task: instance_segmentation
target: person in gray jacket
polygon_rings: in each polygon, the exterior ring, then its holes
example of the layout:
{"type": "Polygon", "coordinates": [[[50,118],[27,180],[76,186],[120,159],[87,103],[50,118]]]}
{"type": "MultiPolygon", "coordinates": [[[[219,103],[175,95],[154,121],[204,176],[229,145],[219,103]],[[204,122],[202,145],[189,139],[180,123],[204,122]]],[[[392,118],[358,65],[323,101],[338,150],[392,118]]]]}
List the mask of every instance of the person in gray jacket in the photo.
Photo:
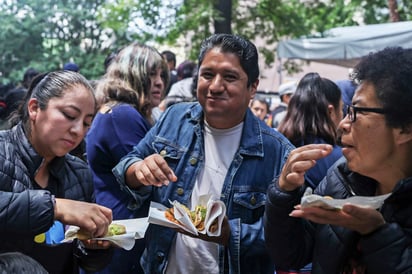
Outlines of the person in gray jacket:
{"type": "Polygon", "coordinates": [[[306,171],[315,165],[316,161],[330,153],[332,146],[324,144],[303,146],[292,151],[278,180],[269,187],[265,215],[265,238],[272,257],[277,268],[289,269],[298,268],[312,261],[312,273],[412,273],[412,105],[412,49],[388,48],[364,57],[355,68],[354,78],[359,85],[352,99],[352,104],[347,107],[347,115],[339,124],[340,136],[344,158],[338,160],[315,190],[316,194],[341,200],[353,196],[377,196],[386,195],[382,206],[371,207],[364,204],[345,203],[341,209],[333,210],[315,206],[303,207],[299,205],[303,192],[304,176],[306,171]]]}
{"type": "Polygon", "coordinates": [[[87,240],[82,243],[76,240],[70,243],[59,244],[64,237],[65,225],[76,225],[88,232],[92,238],[105,235],[112,220],[112,213],[110,209],[93,203],[94,199],[91,174],[86,163],[68,152],[79,144],[88,130],[95,112],[96,104],[92,89],[85,78],[78,73],[67,71],[59,71],[41,75],[34,80],[23,103],[12,119],[13,126],[10,130],[0,131],[0,253],[11,252],[21,252],[34,258],[50,273],[77,273],[78,265],[91,270],[98,269],[108,262],[106,258],[111,256],[110,243],[87,240]]]}

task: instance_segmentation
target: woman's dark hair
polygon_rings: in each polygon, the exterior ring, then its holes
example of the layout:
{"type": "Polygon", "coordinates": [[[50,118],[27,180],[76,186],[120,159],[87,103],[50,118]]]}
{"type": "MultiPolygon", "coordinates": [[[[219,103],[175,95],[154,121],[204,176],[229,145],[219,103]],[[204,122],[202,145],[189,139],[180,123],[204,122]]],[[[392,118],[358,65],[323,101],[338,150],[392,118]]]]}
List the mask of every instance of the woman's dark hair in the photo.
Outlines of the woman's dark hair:
{"type": "Polygon", "coordinates": [[[23,88],[25,87],[18,87],[10,91],[4,99],[7,105],[7,116],[5,117],[9,117],[12,113],[18,109],[20,105],[24,102],[25,97],[27,93],[27,89],[23,88]]]}
{"type": "Polygon", "coordinates": [[[120,50],[111,62],[104,77],[97,83],[96,92],[98,99],[100,105],[110,101],[126,103],[131,105],[143,115],[146,119],[151,120],[151,105],[149,99],[149,93],[151,84],[150,76],[152,72],[160,68],[161,70],[161,77],[166,88],[169,81],[169,70],[167,64],[161,54],[155,48],[138,43],[133,43],[120,50]]]}
{"type": "Polygon", "coordinates": [[[24,74],[22,84],[25,89],[28,89],[33,78],[34,78],[41,73],[39,72],[33,68],[30,68],[26,70],[24,74]]]}
{"type": "Polygon", "coordinates": [[[341,98],[341,92],[338,86],[332,81],[328,79],[320,77],[318,73],[307,73],[300,81],[294,94],[289,102],[287,112],[285,117],[278,127],[279,132],[283,134],[296,146],[300,146],[312,143],[314,138],[320,138],[332,145],[336,144],[336,126],[331,118],[328,108],[329,104],[333,105],[335,109],[339,109],[341,98]]]}
{"type": "Polygon", "coordinates": [[[368,82],[374,86],[377,98],[386,111],[385,117],[387,125],[396,128],[404,128],[412,125],[412,86],[411,82],[412,76],[412,49],[404,49],[400,47],[389,47],[375,53],[372,53],[365,57],[356,65],[352,74],[352,79],[357,83],[368,82]]]}
{"type": "MultiPolygon", "coordinates": [[[[228,34],[214,34],[209,37],[202,43],[198,59],[198,67],[200,68],[201,65],[207,52],[214,48],[219,48],[223,52],[227,52],[232,53],[238,56],[242,68],[248,76],[247,88],[248,87],[257,80],[259,76],[258,53],[255,45],[246,39],[242,37],[236,35],[228,34]]],[[[197,86],[197,77],[196,75],[195,80],[197,86]]]]}
{"type": "Polygon", "coordinates": [[[50,99],[62,97],[67,90],[73,87],[80,85],[86,88],[93,96],[95,99],[93,90],[88,81],[85,77],[78,73],[66,70],[61,70],[48,73],[44,73],[37,76],[33,79],[24,99],[23,102],[15,112],[11,116],[10,124],[13,126],[22,121],[25,127],[27,133],[29,122],[28,103],[31,98],[36,98],[40,109],[44,111],[47,107],[50,99]]]}

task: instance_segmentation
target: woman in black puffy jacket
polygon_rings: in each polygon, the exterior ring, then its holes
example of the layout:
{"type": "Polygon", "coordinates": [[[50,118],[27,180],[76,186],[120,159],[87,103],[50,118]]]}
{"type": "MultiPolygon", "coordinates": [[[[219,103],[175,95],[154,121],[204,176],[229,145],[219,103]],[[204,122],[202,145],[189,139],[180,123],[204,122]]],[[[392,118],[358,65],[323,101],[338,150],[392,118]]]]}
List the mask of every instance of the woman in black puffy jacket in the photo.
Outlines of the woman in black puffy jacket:
{"type": "Polygon", "coordinates": [[[364,57],[355,68],[354,76],[359,85],[352,100],[352,105],[347,106],[347,115],[339,124],[342,151],[345,158],[338,160],[315,190],[316,194],[341,199],[353,196],[378,196],[386,198],[381,205],[369,206],[346,203],[340,209],[332,210],[317,206],[302,207],[301,203],[305,172],[316,164],[316,160],[328,155],[332,149],[330,145],[309,145],[298,148],[291,152],[278,180],[269,187],[265,215],[265,240],[277,268],[298,268],[312,261],[312,273],[359,273],[412,273],[412,86],[409,81],[412,77],[412,49],[403,49],[398,47],[385,49],[364,57]]]}
{"type": "Polygon", "coordinates": [[[87,231],[92,238],[105,235],[112,218],[111,210],[94,203],[93,186],[90,173],[86,163],[68,153],[82,141],[92,121],[95,111],[96,103],[92,89],[85,78],[77,73],[66,71],[57,71],[41,75],[33,81],[23,104],[13,118],[12,123],[16,125],[9,130],[0,132],[0,252],[18,251],[31,256],[43,265],[49,273],[77,273],[79,265],[89,270],[95,270],[104,267],[111,255],[110,243],[87,240],[83,242],[75,241],[68,243],[60,243],[63,238],[66,225],[76,225],[87,231]]]}

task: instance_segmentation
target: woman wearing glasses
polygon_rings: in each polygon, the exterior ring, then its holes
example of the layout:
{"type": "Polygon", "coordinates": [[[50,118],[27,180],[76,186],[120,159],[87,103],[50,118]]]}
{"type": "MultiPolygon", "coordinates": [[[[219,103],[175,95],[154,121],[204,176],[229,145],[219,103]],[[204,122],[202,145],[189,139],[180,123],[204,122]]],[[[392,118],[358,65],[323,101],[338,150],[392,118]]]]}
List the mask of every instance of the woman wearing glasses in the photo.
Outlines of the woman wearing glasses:
{"type": "Polygon", "coordinates": [[[389,194],[381,207],[376,209],[346,203],[341,210],[330,210],[318,207],[308,207],[302,208],[299,204],[302,196],[305,172],[315,165],[316,161],[331,153],[331,146],[324,144],[302,146],[291,153],[278,180],[269,187],[265,216],[265,235],[268,247],[277,267],[288,268],[300,268],[312,260],[313,264],[312,273],[411,273],[412,269],[412,110],[412,86],[410,82],[412,78],[412,49],[387,48],[363,58],[355,68],[354,77],[360,84],[352,100],[352,105],[348,107],[348,113],[339,125],[341,134],[342,152],[345,157],[338,161],[329,170],[327,175],[314,192],[319,195],[342,199],[352,196],[374,196],[389,194]]]}

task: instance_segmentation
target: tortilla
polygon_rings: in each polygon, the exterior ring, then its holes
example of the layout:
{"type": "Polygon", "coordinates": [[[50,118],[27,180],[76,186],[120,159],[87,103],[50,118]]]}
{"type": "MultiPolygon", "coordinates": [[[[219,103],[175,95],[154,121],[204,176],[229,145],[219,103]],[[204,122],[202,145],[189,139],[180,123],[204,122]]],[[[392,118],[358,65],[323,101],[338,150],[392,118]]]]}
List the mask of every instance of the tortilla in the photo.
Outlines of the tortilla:
{"type": "MultiPolygon", "coordinates": [[[[108,231],[104,237],[110,237],[112,236],[126,234],[126,228],[124,225],[116,223],[109,224],[108,231]]],[[[86,240],[91,239],[93,238],[90,233],[85,231],[81,229],[79,229],[75,235],[74,236],[74,237],[79,239],[80,240],[86,240]]]]}
{"type": "MultiPolygon", "coordinates": [[[[183,207],[187,213],[190,218],[191,221],[194,225],[198,231],[203,231],[205,228],[205,223],[206,211],[207,211],[206,207],[199,205],[195,207],[195,210],[191,211],[185,206],[183,206],[183,207]]],[[[170,208],[165,211],[165,216],[168,220],[178,224],[184,225],[182,223],[177,220],[174,216],[174,208],[170,208]]]]}

